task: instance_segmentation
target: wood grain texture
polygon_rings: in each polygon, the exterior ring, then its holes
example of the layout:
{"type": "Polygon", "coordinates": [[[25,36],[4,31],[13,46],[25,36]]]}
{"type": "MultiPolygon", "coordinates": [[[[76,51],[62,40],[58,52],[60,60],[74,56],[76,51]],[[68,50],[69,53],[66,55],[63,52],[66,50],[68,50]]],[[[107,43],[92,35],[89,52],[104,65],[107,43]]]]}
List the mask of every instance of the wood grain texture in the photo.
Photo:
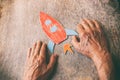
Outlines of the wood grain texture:
{"type": "MultiPolygon", "coordinates": [[[[109,49],[113,58],[114,64],[115,62],[116,75],[120,74],[120,19],[119,8],[117,0],[110,0],[112,1],[106,0],[0,0],[0,52],[0,80],[21,80],[23,75],[24,64],[25,62],[27,49],[32,46],[33,43],[38,40],[41,40],[47,43],[48,39],[42,30],[41,26],[39,22],[39,12],[41,11],[45,12],[53,17],[57,20],[61,22],[62,25],[66,28],[72,29],[74,30],[76,29],[76,25],[84,18],[95,19],[99,21],[101,23],[107,37],[109,45],[109,49]]],[[[69,37],[69,39],[61,44],[56,46],[55,49],[55,53],[59,54],[59,58],[58,65],[56,72],[56,73],[52,79],[53,80],[98,80],[98,77],[96,69],[92,61],[86,57],[80,54],[79,54],[74,50],[75,54],[66,53],[68,54],[64,55],[63,48],[63,44],[68,43],[70,43],[71,39],[71,37],[69,37]]],[[[119,75],[118,80],[120,79],[119,75]]]]}

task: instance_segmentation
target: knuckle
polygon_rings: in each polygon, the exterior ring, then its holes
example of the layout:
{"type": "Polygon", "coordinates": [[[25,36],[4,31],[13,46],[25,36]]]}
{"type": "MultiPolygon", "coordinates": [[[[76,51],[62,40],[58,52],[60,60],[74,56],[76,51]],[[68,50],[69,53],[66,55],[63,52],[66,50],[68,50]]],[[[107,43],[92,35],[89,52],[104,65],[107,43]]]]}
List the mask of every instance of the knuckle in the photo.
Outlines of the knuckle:
{"type": "Polygon", "coordinates": [[[88,32],[88,34],[91,34],[92,33],[92,29],[89,29],[88,32]]]}
{"type": "Polygon", "coordinates": [[[38,55],[33,55],[33,58],[36,59],[38,58],[38,55]]]}
{"type": "Polygon", "coordinates": [[[44,64],[44,62],[45,61],[41,60],[39,62],[40,65],[44,64]]]}
{"type": "Polygon", "coordinates": [[[87,34],[88,33],[84,32],[82,33],[81,33],[80,37],[83,37],[87,35],[87,34]]]}
{"type": "Polygon", "coordinates": [[[45,57],[41,56],[40,58],[40,62],[41,60],[43,62],[45,59],[45,57]]]}

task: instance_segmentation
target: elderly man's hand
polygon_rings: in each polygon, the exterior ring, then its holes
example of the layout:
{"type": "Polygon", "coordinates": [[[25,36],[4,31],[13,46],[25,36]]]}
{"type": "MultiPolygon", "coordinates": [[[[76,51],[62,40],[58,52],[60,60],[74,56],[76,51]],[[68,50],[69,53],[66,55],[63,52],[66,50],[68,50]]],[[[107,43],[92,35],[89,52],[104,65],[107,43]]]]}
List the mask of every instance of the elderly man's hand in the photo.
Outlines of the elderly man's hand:
{"type": "Polygon", "coordinates": [[[50,75],[53,69],[57,59],[57,55],[55,54],[52,55],[50,59],[49,64],[46,63],[46,54],[47,56],[46,49],[46,44],[41,42],[40,40],[39,42],[35,43],[33,47],[28,50],[28,53],[25,67],[24,78],[22,79],[27,80],[39,80],[37,79],[43,80],[47,80],[49,75],[50,75]]]}
{"type": "Polygon", "coordinates": [[[114,80],[114,70],[112,60],[109,52],[108,52],[106,40],[102,31],[99,25],[95,20],[90,20],[86,19],[84,20],[83,20],[81,24],[78,25],[78,29],[77,29],[79,34],[79,38],[78,38],[74,36],[72,40],[72,43],[76,50],[84,55],[85,55],[93,60],[94,64],[95,64],[99,75],[99,79],[102,80],[114,80]]]}
{"type": "Polygon", "coordinates": [[[76,50],[84,55],[86,55],[87,57],[94,58],[92,57],[96,55],[96,56],[103,51],[108,51],[107,48],[106,42],[103,32],[101,31],[101,27],[99,25],[95,20],[90,20],[86,19],[82,21],[81,24],[80,23],[77,27],[77,30],[79,34],[79,38],[80,40],[77,39],[77,37],[73,36],[72,43],[76,50]]]}

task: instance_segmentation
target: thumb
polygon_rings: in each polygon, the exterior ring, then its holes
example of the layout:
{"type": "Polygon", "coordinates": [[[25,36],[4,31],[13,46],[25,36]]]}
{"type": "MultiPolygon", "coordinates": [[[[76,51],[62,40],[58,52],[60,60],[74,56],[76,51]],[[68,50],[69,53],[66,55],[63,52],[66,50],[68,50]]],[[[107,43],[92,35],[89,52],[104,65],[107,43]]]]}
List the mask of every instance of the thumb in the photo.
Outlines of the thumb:
{"type": "Polygon", "coordinates": [[[78,49],[79,47],[79,43],[76,37],[77,36],[72,36],[72,44],[75,49],[78,49]]]}
{"type": "Polygon", "coordinates": [[[55,65],[55,64],[57,61],[58,55],[56,54],[52,54],[50,58],[50,61],[47,67],[48,70],[52,70],[55,65]]]}

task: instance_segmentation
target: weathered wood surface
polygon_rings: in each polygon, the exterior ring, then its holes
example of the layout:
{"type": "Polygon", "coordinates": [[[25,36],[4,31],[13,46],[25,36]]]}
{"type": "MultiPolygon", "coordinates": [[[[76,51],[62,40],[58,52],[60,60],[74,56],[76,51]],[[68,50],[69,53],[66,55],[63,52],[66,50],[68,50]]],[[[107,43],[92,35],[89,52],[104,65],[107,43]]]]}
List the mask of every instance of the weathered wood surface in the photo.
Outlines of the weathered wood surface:
{"type": "MultiPolygon", "coordinates": [[[[0,0],[0,80],[21,80],[22,78],[24,65],[26,57],[26,53],[29,46],[30,48],[34,42],[38,40],[42,40],[43,41],[48,42],[48,39],[42,30],[39,21],[39,11],[43,11],[49,14],[62,23],[65,28],[76,29],[76,25],[79,23],[82,18],[86,18],[95,19],[102,23],[104,29],[107,36],[110,51],[112,55],[115,65],[115,67],[117,71],[117,75],[119,75],[120,73],[120,15],[118,11],[119,10],[118,3],[107,0],[0,0]]],[[[84,56],[79,54],[77,54],[76,50],[74,54],[67,53],[65,56],[63,53],[63,49],[62,47],[64,43],[66,43],[70,42],[71,38],[70,36],[69,39],[61,44],[56,46],[55,51],[55,53],[59,54],[59,61],[56,73],[52,79],[53,80],[97,80],[98,78],[97,72],[93,63],[91,60],[84,56]]]]}

